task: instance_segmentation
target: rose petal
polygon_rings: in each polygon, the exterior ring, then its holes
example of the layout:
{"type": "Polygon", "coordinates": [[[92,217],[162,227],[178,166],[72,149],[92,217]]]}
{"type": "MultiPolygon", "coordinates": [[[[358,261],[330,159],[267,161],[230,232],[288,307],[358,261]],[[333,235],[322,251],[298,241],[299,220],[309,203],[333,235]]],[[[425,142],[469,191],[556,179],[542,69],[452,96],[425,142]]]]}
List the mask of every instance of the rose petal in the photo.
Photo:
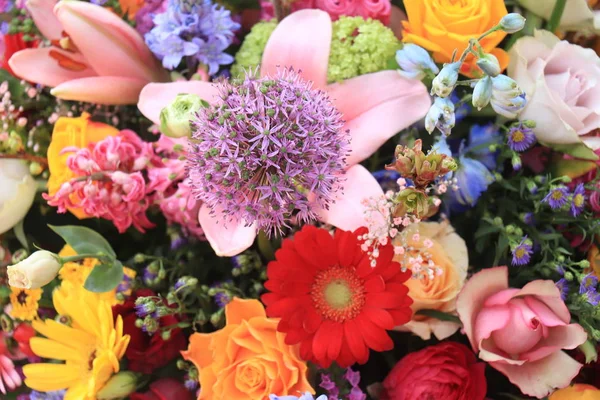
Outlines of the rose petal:
{"type": "Polygon", "coordinates": [[[51,94],[61,99],[87,102],[111,105],[116,105],[135,104],[138,100],[140,92],[145,85],[146,81],[135,79],[115,76],[94,77],[82,78],[68,81],[57,86],[51,90],[51,94]]]}
{"type": "Polygon", "coordinates": [[[562,349],[573,349],[582,344],[587,340],[587,332],[578,324],[571,324],[564,326],[559,326],[549,329],[548,337],[544,339],[530,351],[521,354],[520,358],[525,360],[534,361],[541,359],[553,353],[562,349]]]}

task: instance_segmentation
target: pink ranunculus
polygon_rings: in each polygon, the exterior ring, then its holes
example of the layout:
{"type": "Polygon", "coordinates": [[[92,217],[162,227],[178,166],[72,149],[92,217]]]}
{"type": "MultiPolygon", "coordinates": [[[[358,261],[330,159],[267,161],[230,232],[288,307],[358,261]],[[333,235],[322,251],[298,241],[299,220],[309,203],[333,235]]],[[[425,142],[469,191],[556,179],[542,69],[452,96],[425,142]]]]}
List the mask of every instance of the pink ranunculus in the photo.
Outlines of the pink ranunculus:
{"type": "Polygon", "coordinates": [[[583,366],[566,354],[562,349],[573,349],[588,340],[585,330],[578,324],[570,324],[571,316],[554,282],[549,280],[536,280],[529,283],[521,289],[508,288],[508,269],[503,266],[483,270],[470,278],[459,295],[457,302],[457,311],[473,349],[480,358],[502,373],[525,394],[540,398],[545,397],[555,389],[567,387],[583,366]]]}
{"type": "Polygon", "coordinates": [[[16,76],[26,80],[54,88],[51,93],[57,97],[64,99],[91,102],[103,104],[132,104],[137,102],[141,90],[147,83],[168,80],[168,74],[163,70],[146,45],[141,35],[113,12],[101,6],[81,1],[27,0],[27,7],[38,29],[53,45],[49,47],[21,50],[10,57],[9,64],[16,76]]]}
{"type": "Polygon", "coordinates": [[[510,51],[510,63],[508,67],[508,73],[527,94],[527,105],[519,116],[519,120],[532,120],[536,122],[534,132],[539,141],[545,144],[563,145],[584,143],[593,150],[600,148],[600,138],[593,132],[600,127],[600,59],[594,51],[559,39],[548,31],[536,31],[534,36],[523,37],[517,41],[510,51]]]}
{"type": "MultiPolygon", "coordinates": [[[[383,144],[397,133],[425,116],[432,102],[426,88],[420,81],[404,79],[395,71],[384,71],[363,75],[338,83],[327,85],[327,71],[332,32],[331,18],[328,14],[319,10],[302,10],[293,13],[280,22],[268,41],[263,56],[260,70],[261,76],[275,76],[280,68],[291,68],[301,72],[301,78],[312,82],[313,89],[321,89],[327,92],[332,102],[346,121],[342,130],[348,130],[351,140],[343,191],[336,194],[335,203],[326,210],[318,210],[320,220],[345,230],[354,230],[365,225],[365,208],[361,203],[364,198],[381,196],[383,191],[373,176],[359,163],[370,156],[383,144]]],[[[222,211],[203,205],[199,213],[199,219],[206,238],[219,256],[232,256],[240,253],[252,245],[257,234],[256,226],[247,226],[244,221],[224,226],[225,218],[222,211]]],[[[145,116],[158,124],[160,111],[174,100],[178,93],[193,93],[210,102],[218,99],[218,91],[216,86],[204,81],[184,81],[164,84],[149,84],[142,90],[138,107],[145,116]]]]}

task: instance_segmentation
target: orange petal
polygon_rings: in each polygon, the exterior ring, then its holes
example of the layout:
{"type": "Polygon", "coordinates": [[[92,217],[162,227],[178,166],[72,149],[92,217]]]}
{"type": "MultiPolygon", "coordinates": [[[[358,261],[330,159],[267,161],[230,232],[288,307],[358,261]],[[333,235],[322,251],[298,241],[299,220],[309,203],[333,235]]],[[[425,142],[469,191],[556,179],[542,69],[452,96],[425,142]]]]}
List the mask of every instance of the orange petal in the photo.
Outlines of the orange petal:
{"type": "Polygon", "coordinates": [[[248,320],[255,317],[261,317],[266,318],[266,315],[264,307],[260,301],[253,299],[241,299],[236,297],[226,306],[225,311],[227,325],[239,324],[244,320],[248,320]]]}

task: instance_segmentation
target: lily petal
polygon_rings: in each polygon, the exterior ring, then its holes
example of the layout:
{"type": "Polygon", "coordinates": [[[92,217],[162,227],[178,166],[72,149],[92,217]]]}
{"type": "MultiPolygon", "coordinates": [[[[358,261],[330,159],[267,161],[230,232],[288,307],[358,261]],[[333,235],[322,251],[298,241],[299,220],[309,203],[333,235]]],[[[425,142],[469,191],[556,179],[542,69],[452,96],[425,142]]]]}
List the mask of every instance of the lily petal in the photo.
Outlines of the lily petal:
{"type": "Polygon", "coordinates": [[[367,169],[360,165],[355,165],[348,169],[345,175],[344,189],[338,193],[334,204],[330,205],[329,210],[319,210],[318,215],[323,222],[330,224],[347,231],[353,231],[361,227],[366,226],[365,213],[365,208],[361,203],[365,198],[382,196],[383,192],[379,184],[367,169]]]}
{"type": "Polygon", "coordinates": [[[103,76],[101,77],[91,77],[72,80],[61,84],[51,90],[51,94],[61,99],[96,103],[100,104],[115,105],[135,104],[138,100],[139,94],[142,89],[147,83],[143,80],[114,76],[103,76]]]}
{"type": "Polygon", "coordinates": [[[37,83],[45,86],[54,87],[70,80],[96,76],[97,75],[81,56],[53,47],[29,49],[19,51],[12,56],[9,61],[9,66],[18,77],[28,81],[37,83]]]}
{"type": "Polygon", "coordinates": [[[348,159],[349,166],[356,164],[372,155],[378,148],[397,133],[423,118],[427,113],[431,104],[431,100],[426,88],[421,82],[408,80],[402,77],[393,71],[383,71],[354,78],[340,84],[332,85],[329,91],[337,106],[342,109],[347,122],[344,129],[350,129],[351,143],[351,153],[348,159]]]}
{"type": "Polygon", "coordinates": [[[245,226],[241,223],[235,224],[231,223],[225,224],[226,218],[218,209],[213,215],[208,205],[203,204],[200,209],[198,218],[206,237],[216,254],[221,257],[225,256],[229,257],[234,256],[244,251],[252,245],[257,235],[256,225],[249,226],[245,226]]]}
{"type": "Polygon", "coordinates": [[[140,34],[111,11],[95,4],[78,1],[61,1],[56,5],[54,12],[65,30],[78,49],[98,74],[108,76],[121,76],[149,81],[167,80],[166,72],[161,68],[153,57],[140,34]]]}
{"type": "Polygon", "coordinates": [[[303,78],[312,81],[315,88],[322,88],[326,85],[328,63],[332,33],[331,20],[326,12],[314,9],[306,9],[292,13],[281,21],[273,32],[267,43],[263,55],[261,67],[261,76],[276,75],[278,67],[292,67],[296,70],[300,70],[303,78]]]}
{"type": "Polygon", "coordinates": [[[155,123],[160,125],[160,114],[161,110],[172,102],[178,94],[194,94],[211,103],[219,93],[216,87],[212,83],[201,81],[178,81],[176,82],[156,84],[152,83],[145,86],[140,94],[138,105],[139,110],[149,119],[155,123]]]}
{"type": "Polygon", "coordinates": [[[58,0],[26,0],[26,7],[30,14],[36,26],[43,36],[52,41],[60,39],[62,35],[63,28],[60,22],[54,14],[53,10],[58,0]]]}

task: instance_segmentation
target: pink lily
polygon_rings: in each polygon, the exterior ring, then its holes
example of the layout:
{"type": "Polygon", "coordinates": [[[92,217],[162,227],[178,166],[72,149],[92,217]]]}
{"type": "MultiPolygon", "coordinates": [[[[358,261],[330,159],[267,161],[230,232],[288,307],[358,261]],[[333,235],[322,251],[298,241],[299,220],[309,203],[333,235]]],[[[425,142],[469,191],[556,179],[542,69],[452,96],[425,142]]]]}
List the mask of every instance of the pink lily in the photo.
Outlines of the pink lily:
{"type": "Polygon", "coordinates": [[[5,338],[2,334],[0,337],[0,392],[6,396],[7,390],[12,391],[22,385],[22,378],[16,370],[15,366],[10,357],[10,353],[6,345],[5,338]]]}
{"type": "Polygon", "coordinates": [[[50,47],[23,50],[14,54],[9,61],[9,65],[20,78],[54,88],[51,93],[58,98],[104,104],[135,104],[143,87],[150,82],[168,81],[168,74],[163,70],[146,45],[138,32],[109,10],[97,5],[80,1],[32,0],[27,0],[27,7],[40,31],[54,45],[50,47]]]}
{"type": "MultiPolygon", "coordinates": [[[[279,67],[291,67],[301,71],[301,76],[313,82],[313,87],[326,90],[335,105],[344,116],[346,123],[344,128],[351,132],[351,153],[347,160],[348,166],[346,173],[343,193],[338,193],[336,201],[329,209],[319,211],[320,220],[345,230],[352,230],[365,225],[363,198],[383,195],[381,187],[369,171],[357,163],[367,158],[396,133],[425,116],[430,106],[430,98],[422,82],[406,80],[395,71],[385,71],[364,75],[338,83],[327,85],[326,77],[332,31],[330,16],[321,10],[308,9],[295,12],[280,22],[270,38],[264,52],[261,67],[261,75],[274,75],[279,67]]],[[[238,226],[224,226],[218,210],[212,210],[204,204],[199,211],[199,219],[206,237],[219,256],[231,256],[239,253],[251,246],[257,234],[255,226],[244,226],[243,220],[238,226]]],[[[195,81],[163,84],[149,84],[143,89],[138,106],[142,113],[157,123],[161,109],[167,105],[180,93],[193,93],[208,101],[216,97],[217,91],[211,83],[195,81]]]]}

